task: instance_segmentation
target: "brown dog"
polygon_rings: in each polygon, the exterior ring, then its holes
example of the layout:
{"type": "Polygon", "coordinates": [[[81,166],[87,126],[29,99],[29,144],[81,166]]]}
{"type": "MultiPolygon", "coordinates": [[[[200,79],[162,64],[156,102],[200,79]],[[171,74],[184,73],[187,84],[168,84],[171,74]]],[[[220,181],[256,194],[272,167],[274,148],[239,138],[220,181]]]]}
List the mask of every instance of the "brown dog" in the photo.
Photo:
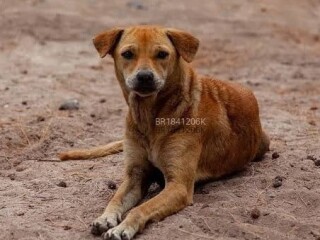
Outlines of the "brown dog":
{"type": "Polygon", "coordinates": [[[199,41],[191,35],[180,30],[149,26],[138,26],[125,29],[117,28],[97,35],[94,39],[94,45],[102,58],[109,54],[114,58],[116,75],[129,108],[126,123],[125,140],[90,150],[81,150],[62,153],[59,157],[63,160],[72,159],[85,159],[99,157],[114,153],[124,149],[126,169],[123,182],[102,215],[93,222],[92,233],[102,235],[104,239],[132,239],[137,232],[142,230],[148,221],[158,221],[182,209],[193,202],[194,183],[201,180],[215,179],[242,169],[246,163],[263,156],[269,147],[269,140],[266,134],[262,131],[257,102],[252,92],[240,85],[197,75],[189,64],[193,59],[198,49],[199,41]],[[158,195],[139,206],[135,207],[143,197],[151,183],[160,175],[159,170],[164,178],[165,187],[158,195]],[[133,207],[123,220],[122,216],[133,207]]]}

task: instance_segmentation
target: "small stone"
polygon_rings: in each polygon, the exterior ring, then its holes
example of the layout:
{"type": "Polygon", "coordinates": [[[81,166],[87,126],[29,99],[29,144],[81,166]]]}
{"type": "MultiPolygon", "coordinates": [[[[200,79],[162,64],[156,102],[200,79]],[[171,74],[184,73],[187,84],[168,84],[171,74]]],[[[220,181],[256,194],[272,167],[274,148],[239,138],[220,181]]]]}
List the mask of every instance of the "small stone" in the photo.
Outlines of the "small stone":
{"type": "Polygon", "coordinates": [[[273,186],[274,188],[278,188],[278,187],[282,186],[282,184],[283,178],[280,176],[276,176],[273,182],[273,186]]]}
{"type": "Polygon", "coordinates": [[[22,74],[24,75],[28,74],[28,70],[22,70],[21,73],[22,74]]]}
{"type": "Polygon", "coordinates": [[[66,188],[67,186],[66,182],[62,181],[61,181],[56,185],[60,187],[66,188]]]}
{"type": "Polygon", "coordinates": [[[89,122],[85,124],[88,126],[92,126],[94,124],[89,122]]]}
{"type": "Polygon", "coordinates": [[[310,110],[314,110],[313,111],[318,109],[318,107],[317,106],[314,106],[310,107],[310,110]]]}
{"type": "Polygon", "coordinates": [[[207,204],[203,204],[201,208],[201,209],[208,208],[210,206],[207,204]]]}
{"type": "Polygon", "coordinates": [[[59,110],[77,110],[79,109],[79,105],[80,105],[78,100],[76,99],[71,99],[66,101],[60,105],[59,110]]]}
{"type": "Polygon", "coordinates": [[[70,226],[66,225],[62,227],[64,228],[62,229],[66,230],[70,230],[72,228],[70,226]]]}
{"type": "Polygon", "coordinates": [[[145,10],[147,9],[146,6],[145,6],[141,3],[135,0],[133,0],[129,2],[128,1],[127,6],[138,10],[145,10]]]}
{"type": "Polygon", "coordinates": [[[90,115],[91,118],[95,118],[97,116],[93,113],[91,114],[90,115]]]}
{"type": "Polygon", "coordinates": [[[17,216],[22,216],[26,213],[22,212],[19,212],[18,211],[17,216]]]}
{"type": "Polygon", "coordinates": [[[315,161],[318,159],[313,155],[308,155],[307,158],[309,160],[315,161]]]}
{"type": "Polygon", "coordinates": [[[13,172],[12,174],[10,174],[7,176],[11,179],[9,180],[15,180],[16,176],[13,172]]]}
{"type": "Polygon", "coordinates": [[[38,116],[37,118],[37,122],[41,122],[45,121],[45,117],[41,116],[38,116]]]}
{"type": "Polygon", "coordinates": [[[109,180],[107,184],[109,189],[114,190],[117,188],[116,183],[114,182],[115,181],[109,180]]]}
{"type": "Polygon", "coordinates": [[[310,120],[308,123],[312,126],[316,126],[316,122],[314,120],[310,120]]]}
{"type": "Polygon", "coordinates": [[[102,100],[101,98],[99,102],[101,103],[105,103],[106,101],[106,99],[102,98],[102,100]]]}
{"type": "Polygon", "coordinates": [[[315,166],[320,166],[320,160],[315,160],[314,162],[315,166]]]}
{"type": "Polygon", "coordinates": [[[251,214],[250,214],[253,219],[255,219],[259,218],[261,214],[259,209],[258,208],[254,208],[251,212],[251,214]]]}
{"type": "Polygon", "coordinates": [[[22,101],[21,104],[24,105],[28,105],[28,102],[26,101],[22,101]]]}
{"type": "Polygon", "coordinates": [[[272,155],[272,159],[276,159],[280,157],[280,156],[278,152],[274,152],[272,155]]]}
{"type": "Polygon", "coordinates": [[[16,169],[17,172],[21,172],[27,169],[25,168],[27,167],[21,166],[17,166],[16,169]]]}

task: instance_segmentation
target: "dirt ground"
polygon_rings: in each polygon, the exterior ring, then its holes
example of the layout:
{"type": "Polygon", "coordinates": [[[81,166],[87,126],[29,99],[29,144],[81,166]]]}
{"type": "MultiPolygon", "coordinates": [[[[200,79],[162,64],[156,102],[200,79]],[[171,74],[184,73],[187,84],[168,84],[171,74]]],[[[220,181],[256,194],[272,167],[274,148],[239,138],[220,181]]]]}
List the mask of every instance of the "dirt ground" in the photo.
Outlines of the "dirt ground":
{"type": "Polygon", "coordinates": [[[99,239],[91,235],[89,226],[92,220],[101,213],[115,190],[108,188],[109,180],[120,185],[123,165],[121,153],[98,160],[65,162],[47,161],[56,158],[56,152],[74,147],[95,146],[122,138],[124,131],[124,119],[127,109],[113,72],[113,62],[111,58],[100,59],[91,42],[92,37],[97,33],[110,27],[138,24],[157,24],[184,29],[192,33],[201,40],[200,49],[193,64],[199,73],[248,85],[254,92],[260,104],[262,123],[272,140],[271,149],[263,161],[250,164],[245,171],[229,178],[206,184],[197,188],[193,205],[159,223],[150,224],[137,239],[153,240],[194,239],[320,239],[320,165],[320,99],[320,0],[275,0],[263,1],[243,0],[213,1],[209,0],[151,1],[123,0],[112,1],[92,0],[0,0],[0,223],[0,239],[8,240],[19,239],[61,240],[78,239],[99,239]],[[58,111],[60,104],[69,99],[79,99],[81,109],[73,111],[58,111]],[[282,186],[273,186],[276,176],[282,177],[282,186]]]}

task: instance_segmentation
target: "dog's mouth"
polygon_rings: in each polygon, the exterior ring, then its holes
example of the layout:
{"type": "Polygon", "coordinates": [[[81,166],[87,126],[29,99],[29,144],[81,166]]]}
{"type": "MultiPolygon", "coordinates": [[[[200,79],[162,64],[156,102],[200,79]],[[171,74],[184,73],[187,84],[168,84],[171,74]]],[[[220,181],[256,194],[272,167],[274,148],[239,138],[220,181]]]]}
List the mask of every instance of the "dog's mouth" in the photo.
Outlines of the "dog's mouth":
{"type": "Polygon", "coordinates": [[[135,92],[138,95],[142,97],[147,97],[157,93],[158,91],[156,87],[157,86],[147,86],[141,87],[137,86],[132,89],[134,93],[135,92]]]}
{"type": "Polygon", "coordinates": [[[141,97],[147,97],[158,93],[163,86],[164,85],[164,81],[155,76],[155,74],[150,71],[143,70],[134,75],[132,78],[130,77],[126,79],[126,86],[128,87],[129,91],[133,92],[141,97]]]}

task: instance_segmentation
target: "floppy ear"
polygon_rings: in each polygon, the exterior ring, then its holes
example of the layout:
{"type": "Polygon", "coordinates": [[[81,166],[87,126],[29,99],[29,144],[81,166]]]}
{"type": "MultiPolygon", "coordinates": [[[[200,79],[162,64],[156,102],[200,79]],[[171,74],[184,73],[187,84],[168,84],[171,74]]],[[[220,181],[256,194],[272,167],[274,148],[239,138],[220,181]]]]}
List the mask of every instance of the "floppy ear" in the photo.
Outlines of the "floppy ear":
{"type": "Polygon", "coordinates": [[[110,30],[99,34],[97,35],[93,38],[93,43],[96,49],[99,53],[101,58],[105,57],[108,54],[112,54],[113,51],[116,46],[116,45],[120,39],[121,36],[124,30],[125,29],[116,28],[114,28],[110,30]]]}
{"type": "Polygon", "coordinates": [[[185,61],[190,62],[192,61],[198,49],[199,45],[199,40],[191,35],[191,34],[178,30],[174,29],[168,29],[167,31],[167,35],[173,44],[179,54],[185,61]]]}

